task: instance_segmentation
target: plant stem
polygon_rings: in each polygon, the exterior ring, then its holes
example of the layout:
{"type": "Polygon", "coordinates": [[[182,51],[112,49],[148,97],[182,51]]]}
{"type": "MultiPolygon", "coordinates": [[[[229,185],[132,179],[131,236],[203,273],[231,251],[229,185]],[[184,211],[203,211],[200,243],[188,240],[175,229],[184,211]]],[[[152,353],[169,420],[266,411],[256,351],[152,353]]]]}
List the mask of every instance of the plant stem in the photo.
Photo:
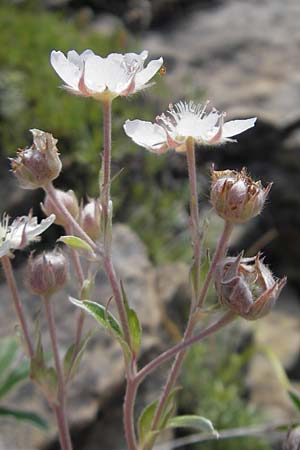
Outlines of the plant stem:
{"type": "Polygon", "coordinates": [[[105,271],[108,277],[113,293],[116,304],[118,311],[119,317],[124,335],[125,340],[131,350],[131,340],[129,326],[126,312],[121,291],[119,282],[116,275],[111,258],[109,255],[104,258],[104,265],[105,271]]]}
{"type": "Polygon", "coordinates": [[[210,265],[209,270],[206,277],[198,299],[198,307],[202,307],[204,302],[213,276],[217,265],[220,260],[226,251],[226,247],[234,226],[233,223],[225,222],[223,232],[219,241],[217,247],[210,265]]]}
{"type": "Polygon", "coordinates": [[[134,424],[134,407],[138,385],[134,377],[127,376],[126,390],[123,409],[124,425],[125,432],[128,450],[137,450],[137,444],[135,435],[134,424]]]}
{"type": "Polygon", "coordinates": [[[23,334],[25,342],[27,353],[31,360],[34,356],[34,350],[31,341],[26,320],[25,319],[21,303],[19,296],[15,279],[13,272],[11,263],[9,257],[6,255],[1,258],[1,260],[4,271],[7,283],[10,290],[16,312],[23,334]]]}
{"type": "Polygon", "coordinates": [[[66,412],[66,391],[64,375],[60,359],[57,340],[56,331],[56,327],[53,313],[52,308],[51,299],[47,296],[43,296],[44,303],[47,321],[50,335],[51,343],[57,376],[58,386],[58,394],[57,399],[58,403],[54,405],[54,411],[56,415],[62,449],[63,450],[72,450],[72,446],[69,429],[67,421],[66,412]]]}
{"type": "Polygon", "coordinates": [[[108,211],[110,196],[111,172],[111,131],[112,127],[111,112],[111,99],[102,103],[103,105],[103,125],[104,145],[103,166],[104,170],[103,177],[103,183],[100,187],[100,194],[103,190],[103,203],[102,203],[104,218],[104,223],[107,224],[108,216],[108,211]]]}
{"type": "Polygon", "coordinates": [[[42,187],[51,200],[56,209],[62,214],[73,231],[75,233],[82,239],[87,242],[94,251],[99,251],[100,250],[97,246],[92,240],[85,232],[82,228],[73,217],[63,203],[58,200],[55,189],[52,183],[47,184],[49,185],[42,187]]]}
{"type": "Polygon", "coordinates": [[[237,316],[230,310],[214,323],[203,330],[197,334],[185,340],[164,352],[145,366],[137,373],[136,378],[136,383],[140,384],[144,379],[147,376],[155,370],[162,364],[183,350],[189,347],[193,344],[202,340],[212,334],[216,332],[234,320],[237,316]]]}
{"type": "MultiPolygon", "coordinates": [[[[156,410],[152,424],[151,429],[155,430],[158,425],[159,421],[164,409],[167,400],[176,382],[186,351],[187,347],[185,343],[181,352],[176,352],[176,357],[171,369],[156,410]]],[[[206,297],[211,280],[218,262],[222,256],[226,248],[227,242],[233,227],[234,226],[226,222],[216,250],[203,286],[199,295],[198,305],[202,306],[206,297]]],[[[193,310],[193,307],[191,307],[188,323],[184,335],[183,342],[189,342],[192,338],[191,338],[195,325],[195,319],[197,311],[193,310]]],[[[191,211],[191,216],[196,213],[191,211]]]]}
{"type": "MultiPolygon", "coordinates": [[[[80,309],[77,313],[77,320],[75,340],[74,352],[71,364],[70,365],[70,369],[69,374],[72,367],[79,349],[82,333],[85,317],[84,311],[80,309]]],[[[71,253],[73,260],[75,271],[76,271],[79,283],[81,289],[83,285],[85,279],[79,256],[77,252],[73,249],[71,249],[71,253]]],[[[70,234],[73,232],[71,227],[67,226],[65,231],[70,234]]]]}
{"type": "Polygon", "coordinates": [[[188,171],[189,178],[190,196],[190,219],[192,242],[194,254],[194,261],[195,285],[193,291],[193,302],[194,306],[199,293],[200,275],[201,241],[199,222],[198,196],[197,183],[196,165],[195,156],[195,147],[193,138],[188,138],[186,145],[186,152],[188,171]]]}

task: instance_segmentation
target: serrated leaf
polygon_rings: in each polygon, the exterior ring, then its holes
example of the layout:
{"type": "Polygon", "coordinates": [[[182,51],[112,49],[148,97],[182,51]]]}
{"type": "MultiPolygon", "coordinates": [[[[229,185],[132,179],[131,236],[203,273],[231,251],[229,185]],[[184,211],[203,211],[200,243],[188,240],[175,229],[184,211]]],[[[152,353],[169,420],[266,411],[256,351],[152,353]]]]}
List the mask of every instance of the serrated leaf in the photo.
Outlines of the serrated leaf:
{"type": "Polygon", "coordinates": [[[29,411],[19,410],[15,410],[10,408],[0,407],[0,416],[7,416],[15,418],[17,420],[29,422],[38,427],[39,428],[46,430],[48,427],[47,422],[39,415],[33,412],[29,411]]]}
{"type": "Polygon", "coordinates": [[[211,421],[205,417],[193,415],[184,415],[182,416],[177,416],[169,419],[166,425],[166,428],[193,428],[205,432],[209,432],[213,434],[218,435],[211,421]]]}
{"type": "Polygon", "coordinates": [[[75,305],[79,307],[84,310],[95,318],[100,325],[105,329],[113,334],[117,338],[122,348],[125,357],[127,361],[130,355],[130,350],[125,340],[124,339],[122,330],[120,325],[118,321],[104,306],[93,301],[87,300],[80,301],[72,297],[69,297],[69,300],[75,305]]]}
{"type": "Polygon", "coordinates": [[[121,290],[127,316],[130,334],[133,349],[136,355],[137,355],[140,349],[141,345],[142,334],[142,330],[139,319],[137,315],[137,314],[133,308],[130,308],[126,293],[124,287],[123,283],[121,281],[121,290]]]}
{"type": "Polygon", "coordinates": [[[290,398],[297,411],[300,411],[300,395],[295,391],[289,390],[287,391],[290,398]]]}
{"type": "Polygon", "coordinates": [[[64,360],[64,371],[67,381],[71,380],[75,375],[77,371],[78,367],[87,345],[94,332],[94,330],[90,330],[82,340],[78,349],[77,353],[74,358],[75,344],[72,344],[68,349],[65,355],[64,360]]]}
{"type": "Polygon", "coordinates": [[[29,370],[30,366],[29,361],[23,361],[22,363],[8,372],[6,377],[4,381],[1,383],[0,388],[0,398],[2,398],[9,392],[19,383],[29,377],[29,370]]]}
{"type": "Polygon", "coordinates": [[[76,236],[72,236],[66,235],[67,236],[62,236],[56,241],[58,242],[62,242],[69,247],[75,250],[87,252],[91,254],[94,254],[93,250],[89,244],[87,242],[80,238],[76,236]]]}

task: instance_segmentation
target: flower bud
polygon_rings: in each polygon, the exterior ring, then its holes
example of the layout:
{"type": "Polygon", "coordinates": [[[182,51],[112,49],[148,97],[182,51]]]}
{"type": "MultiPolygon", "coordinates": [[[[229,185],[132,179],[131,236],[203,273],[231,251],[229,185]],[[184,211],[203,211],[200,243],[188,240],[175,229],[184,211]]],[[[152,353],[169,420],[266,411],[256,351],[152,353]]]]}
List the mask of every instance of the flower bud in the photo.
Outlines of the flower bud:
{"type": "Polygon", "coordinates": [[[101,232],[101,220],[102,208],[98,200],[92,199],[84,206],[81,212],[81,216],[80,221],[82,227],[91,239],[96,240],[100,238],[101,232]]]}
{"type": "MultiPolygon", "coordinates": [[[[63,204],[72,216],[76,219],[79,214],[79,207],[77,199],[73,191],[69,190],[66,192],[56,189],[56,194],[58,202],[63,204]]],[[[57,209],[53,204],[53,202],[50,197],[46,195],[44,202],[41,206],[44,213],[48,216],[53,213],[55,213],[56,217],[55,223],[64,227],[67,225],[65,218],[57,209]]]]}
{"type": "Polygon", "coordinates": [[[53,180],[57,178],[61,170],[62,164],[60,160],[56,145],[57,141],[51,134],[36,129],[32,129],[31,132],[33,136],[33,143],[31,147],[19,150],[16,158],[11,160],[11,166],[12,170],[18,179],[22,187],[26,189],[35,189],[46,185],[53,180]]]}
{"type": "Polygon", "coordinates": [[[68,261],[62,252],[57,250],[50,252],[44,252],[36,256],[30,255],[27,274],[29,287],[33,293],[40,295],[50,295],[61,289],[64,285],[67,279],[69,267],[68,261]]]}
{"type": "Polygon", "coordinates": [[[271,188],[272,184],[270,184],[264,189],[260,181],[255,182],[249,177],[244,168],[240,173],[234,170],[216,171],[212,170],[211,176],[212,180],[211,193],[211,202],[216,210],[217,214],[225,220],[232,223],[243,223],[260,213],[264,205],[267,196],[271,188]]]}
{"type": "Polygon", "coordinates": [[[263,264],[259,254],[255,257],[251,258],[242,258],[241,254],[236,258],[228,257],[221,261],[217,267],[215,278],[215,285],[219,298],[221,304],[231,309],[232,311],[248,320],[255,320],[267,314],[274,305],[282,289],[286,283],[286,278],[279,280],[275,279],[267,266],[263,264]]]}

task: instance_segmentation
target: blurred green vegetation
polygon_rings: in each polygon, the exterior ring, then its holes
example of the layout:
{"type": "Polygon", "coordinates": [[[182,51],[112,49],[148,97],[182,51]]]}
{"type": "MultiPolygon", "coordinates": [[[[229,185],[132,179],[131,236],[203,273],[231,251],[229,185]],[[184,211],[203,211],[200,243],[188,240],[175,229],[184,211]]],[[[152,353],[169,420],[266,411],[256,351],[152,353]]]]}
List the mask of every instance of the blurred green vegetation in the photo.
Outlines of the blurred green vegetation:
{"type": "MultiPolygon", "coordinates": [[[[203,344],[198,344],[189,350],[182,372],[181,383],[183,388],[180,392],[179,407],[181,413],[192,413],[204,416],[213,422],[215,428],[219,431],[227,429],[260,425],[265,419],[254,406],[248,403],[246,396],[245,376],[246,369],[255,349],[248,345],[245,350],[237,351],[235,324],[210,338],[203,344]]],[[[202,442],[193,446],[194,450],[254,450],[272,450],[266,439],[255,437],[245,437],[243,438],[227,439],[218,441],[202,442]]]]}
{"type": "MultiPolygon", "coordinates": [[[[29,129],[36,128],[51,132],[59,140],[58,145],[64,164],[63,176],[55,183],[62,188],[72,188],[80,195],[96,195],[99,163],[99,151],[102,145],[102,118],[101,105],[92,99],[78,98],[59,88],[62,82],[49,64],[49,55],[52,49],[66,51],[73,48],[80,52],[89,47],[102,56],[112,52],[139,51],[137,41],[132,39],[121,26],[110,36],[102,36],[81,20],[79,13],[71,18],[38,8],[36,0],[16,6],[1,4],[0,9],[1,43],[0,50],[0,139],[2,152],[7,155],[14,155],[17,148],[23,148],[31,144],[29,129]]],[[[191,255],[187,237],[181,233],[187,195],[186,182],[170,183],[166,178],[168,173],[168,160],[172,155],[159,156],[148,153],[134,144],[125,136],[122,127],[126,119],[139,118],[150,121],[171,101],[161,76],[157,75],[155,86],[141,94],[128,99],[116,99],[113,105],[113,174],[124,168],[123,172],[112,184],[115,218],[128,223],[138,232],[148,247],[152,259],[158,262],[191,255]]],[[[185,166],[184,155],[181,162],[185,166]]]]}

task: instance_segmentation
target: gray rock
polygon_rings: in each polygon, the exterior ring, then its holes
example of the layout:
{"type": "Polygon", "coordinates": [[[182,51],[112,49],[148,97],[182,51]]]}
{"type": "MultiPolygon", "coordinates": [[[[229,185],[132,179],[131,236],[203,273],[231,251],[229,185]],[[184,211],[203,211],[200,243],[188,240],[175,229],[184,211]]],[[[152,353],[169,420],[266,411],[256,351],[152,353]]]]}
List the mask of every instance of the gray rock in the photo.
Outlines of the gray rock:
{"type": "MultiPolygon", "coordinates": [[[[78,442],[88,442],[80,448],[92,450],[94,437],[99,435],[99,427],[101,427],[101,440],[107,442],[108,448],[119,448],[115,438],[123,443],[123,429],[120,414],[123,394],[124,372],[123,358],[119,347],[102,329],[98,328],[94,319],[86,316],[85,329],[97,328],[97,332],[93,336],[81,363],[79,372],[69,389],[68,404],[69,421],[76,437],[79,430],[84,430],[78,438],[78,442]],[[109,433],[110,427],[118,422],[118,433],[109,433]],[[110,420],[116,416],[116,421],[110,420]]],[[[145,362],[162,348],[160,328],[162,314],[161,307],[162,302],[170,302],[170,297],[178,295],[178,289],[182,288],[183,278],[186,274],[186,269],[180,271],[181,275],[178,279],[178,267],[165,271],[164,280],[167,285],[168,276],[171,289],[167,292],[161,288],[157,289],[157,272],[149,261],[145,247],[134,233],[126,225],[115,225],[114,230],[114,257],[116,270],[123,282],[131,305],[136,309],[141,319],[144,337],[141,358],[145,362]]],[[[29,408],[42,414],[49,424],[49,432],[43,433],[21,422],[16,430],[15,422],[11,420],[6,421],[0,425],[0,433],[7,450],[18,449],[40,446],[55,437],[55,426],[51,412],[45,401],[32,383],[24,383],[20,388],[6,399],[6,403],[29,408]]],[[[70,281],[65,293],[55,295],[53,299],[61,354],[63,355],[74,337],[75,321],[78,311],[67,299],[65,294],[70,293],[76,295],[70,281]]],[[[24,287],[26,283],[26,274],[22,268],[16,271],[16,275],[26,316],[33,332],[35,316],[43,309],[39,298],[31,296],[24,287]]],[[[6,285],[2,284],[0,288],[0,294],[2,301],[2,313],[0,317],[0,325],[1,335],[13,335],[17,321],[6,285]]],[[[164,376],[162,371],[154,383],[144,387],[137,408],[137,412],[159,394],[164,376]]],[[[105,276],[100,272],[96,280],[96,287],[93,299],[105,304],[111,295],[111,291],[105,276]]],[[[40,313],[44,348],[49,350],[49,339],[43,314],[40,313]]]]}
{"type": "Polygon", "coordinates": [[[229,0],[214,8],[204,9],[199,7],[169,29],[160,28],[156,33],[152,31],[142,39],[142,45],[153,53],[165,56],[168,75],[165,79],[174,91],[179,93],[180,98],[196,98],[204,95],[211,100],[214,106],[229,111],[230,117],[256,115],[266,119],[280,128],[292,123],[299,118],[299,100],[300,78],[298,67],[298,49],[300,38],[299,22],[300,18],[300,5],[298,0],[267,0],[263,1],[229,0]]]}

